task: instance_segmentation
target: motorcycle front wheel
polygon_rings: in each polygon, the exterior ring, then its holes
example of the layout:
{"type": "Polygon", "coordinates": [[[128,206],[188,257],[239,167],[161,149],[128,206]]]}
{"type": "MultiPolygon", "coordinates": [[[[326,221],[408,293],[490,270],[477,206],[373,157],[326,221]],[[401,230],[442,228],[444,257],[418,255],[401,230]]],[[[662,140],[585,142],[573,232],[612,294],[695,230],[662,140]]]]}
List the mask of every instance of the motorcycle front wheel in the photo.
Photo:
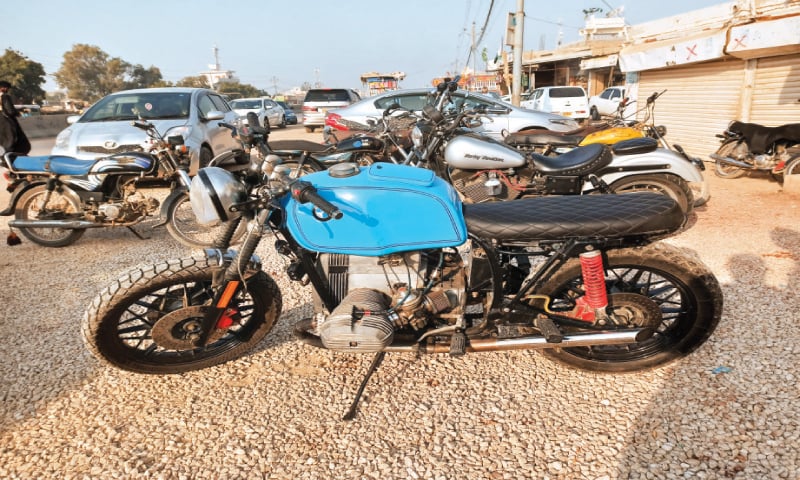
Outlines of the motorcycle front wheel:
{"type": "MultiPolygon", "coordinates": [[[[185,194],[175,198],[167,208],[167,220],[166,227],[171,236],[183,245],[192,248],[207,248],[212,246],[213,242],[224,228],[225,224],[211,227],[198,223],[197,218],[191,207],[189,196],[185,194]]],[[[246,222],[240,222],[239,226],[231,239],[231,245],[238,243],[242,239],[247,227],[246,222]]]]}
{"type": "Polygon", "coordinates": [[[238,291],[220,323],[210,336],[211,342],[206,347],[196,347],[191,340],[198,333],[205,310],[213,300],[211,281],[214,268],[206,257],[190,257],[132,270],[113,284],[101,291],[87,309],[82,320],[81,329],[85,345],[98,359],[121,369],[146,374],[171,374],[196,370],[223,363],[241,356],[255,346],[270,332],[281,312],[282,298],[276,282],[264,272],[259,272],[246,281],[246,287],[238,291]]]}
{"type": "MultiPolygon", "coordinates": [[[[62,194],[57,190],[53,191],[45,204],[45,199],[48,192],[45,185],[37,185],[24,193],[17,204],[15,212],[15,220],[77,220],[82,218],[82,207],[79,202],[67,195],[62,194]]],[[[64,247],[76,242],[85,233],[85,229],[45,228],[19,228],[20,233],[33,242],[43,246],[52,247],[64,247]]]]}
{"type": "MultiPolygon", "coordinates": [[[[581,369],[605,372],[632,372],[658,367],[689,354],[706,341],[718,324],[722,313],[723,297],[718,281],[703,263],[690,257],[676,248],[665,244],[656,244],[644,247],[607,251],[605,277],[609,300],[609,310],[618,318],[624,318],[628,327],[652,328],[654,332],[650,338],[634,344],[565,348],[542,351],[551,359],[581,369]]],[[[563,313],[574,309],[576,299],[584,295],[580,261],[572,258],[544,287],[540,293],[551,297],[551,311],[563,313]]],[[[566,331],[576,331],[565,327],[566,331]]]]}
{"type": "Polygon", "coordinates": [[[694,204],[694,196],[691,189],[686,181],[679,177],[667,174],[648,174],[644,175],[631,175],[618,180],[614,182],[609,186],[614,193],[628,193],[644,191],[658,193],[668,196],[677,202],[683,212],[689,213],[693,208],[694,204]]]}

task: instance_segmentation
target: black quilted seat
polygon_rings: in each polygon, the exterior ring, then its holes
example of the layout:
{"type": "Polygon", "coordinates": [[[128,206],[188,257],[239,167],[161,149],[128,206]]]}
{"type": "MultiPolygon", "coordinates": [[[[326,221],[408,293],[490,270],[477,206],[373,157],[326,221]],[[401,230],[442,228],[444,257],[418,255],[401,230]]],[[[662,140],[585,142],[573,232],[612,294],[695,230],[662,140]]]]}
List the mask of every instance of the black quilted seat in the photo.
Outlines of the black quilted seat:
{"type": "Polygon", "coordinates": [[[550,157],[537,154],[530,154],[536,169],[540,172],[556,176],[560,175],[571,176],[579,176],[594,172],[610,164],[612,160],[612,156],[607,147],[602,144],[593,144],[576,148],[564,154],[554,157],[550,157]]]}
{"type": "Polygon", "coordinates": [[[662,234],[678,230],[684,224],[686,217],[676,202],[665,195],[647,192],[636,193],[574,196],[556,196],[477,204],[464,204],[463,209],[467,226],[470,233],[482,238],[490,238],[502,241],[558,240],[569,238],[604,237],[615,238],[630,236],[662,234]]]}
{"type": "Polygon", "coordinates": [[[279,140],[269,142],[269,146],[272,150],[277,151],[305,152],[312,153],[320,153],[328,151],[332,146],[321,144],[306,140],[279,140]]]}

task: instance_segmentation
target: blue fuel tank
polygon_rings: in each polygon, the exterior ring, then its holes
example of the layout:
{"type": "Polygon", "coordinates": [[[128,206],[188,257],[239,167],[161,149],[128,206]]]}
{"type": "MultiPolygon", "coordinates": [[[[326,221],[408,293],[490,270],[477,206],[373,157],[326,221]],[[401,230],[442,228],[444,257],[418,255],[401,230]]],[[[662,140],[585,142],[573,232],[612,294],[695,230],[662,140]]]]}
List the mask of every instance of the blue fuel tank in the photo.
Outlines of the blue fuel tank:
{"type": "Polygon", "coordinates": [[[329,219],[310,203],[301,204],[287,195],[284,200],[287,228],[301,247],[314,251],[369,256],[379,256],[399,252],[461,245],[466,241],[467,235],[460,198],[450,184],[439,178],[430,170],[388,163],[377,163],[367,167],[359,167],[354,164],[339,164],[328,170],[303,176],[302,180],[309,182],[315,186],[319,195],[340,209],[344,215],[339,219],[329,219]]]}

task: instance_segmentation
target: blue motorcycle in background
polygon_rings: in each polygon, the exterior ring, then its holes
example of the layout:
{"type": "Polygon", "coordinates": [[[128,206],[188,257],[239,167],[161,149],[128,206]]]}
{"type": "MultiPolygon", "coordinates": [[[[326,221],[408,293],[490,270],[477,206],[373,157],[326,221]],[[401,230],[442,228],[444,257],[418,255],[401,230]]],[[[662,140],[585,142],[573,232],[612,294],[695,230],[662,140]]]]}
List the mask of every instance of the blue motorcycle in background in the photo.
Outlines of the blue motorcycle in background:
{"type": "Polygon", "coordinates": [[[546,197],[463,205],[453,187],[429,170],[388,163],[362,166],[347,162],[295,179],[289,167],[265,160],[259,178],[241,180],[221,168],[201,168],[190,189],[191,205],[200,222],[229,222],[213,247],[201,255],[136,269],[99,293],[84,315],[82,329],[87,347],[100,359],[116,367],[140,373],[171,374],[204,368],[237,358],[255,347],[272,329],[281,315],[281,293],[275,280],[263,270],[254,249],[265,236],[275,240],[275,249],[288,259],[286,270],[289,279],[314,286],[313,315],[294,324],[294,336],[311,346],[343,352],[375,354],[346,418],[353,418],[360,395],[386,353],[400,352],[465,354],[535,348],[551,358],[575,367],[602,372],[624,372],[658,367],[690,353],[708,339],[721,318],[723,297],[717,280],[706,266],[677,248],[655,241],[682,229],[687,218],[672,198],[647,192],[616,195],[546,197]],[[238,253],[228,249],[231,237],[242,220],[248,222],[248,232],[238,253]]]}

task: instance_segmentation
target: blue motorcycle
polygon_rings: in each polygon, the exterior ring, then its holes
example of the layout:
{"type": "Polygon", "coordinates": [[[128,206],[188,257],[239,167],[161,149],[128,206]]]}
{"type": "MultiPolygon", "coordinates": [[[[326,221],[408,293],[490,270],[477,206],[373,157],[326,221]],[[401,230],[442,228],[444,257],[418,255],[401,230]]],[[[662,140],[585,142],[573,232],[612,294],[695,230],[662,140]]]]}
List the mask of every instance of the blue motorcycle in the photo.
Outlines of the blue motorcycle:
{"type": "Polygon", "coordinates": [[[702,262],[658,240],[682,229],[687,218],[675,201],[664,195],[645,192],[615,195],[547,197],[463,205],[453,187],[429,170],[387,163],[362,166],[346,162],[296,180],[288,167],[264,161],[262,179],[257,186],[245,185],[226,170],[213,167],[201,169],[190,187],[191,206],[200,222],[229,222],[213,247],[201,255],[136,269],[99,293],[82,318],[85,342],[97,358],[124,370],[154,374],[180,373],[223,363],[251,351],[270,331],[281,316],[281,293],[275,280],[264,271],[254,249],[265,236],[275,241],[277,251],[288,258],[288,278],[314,287],[314,314],[294,325],[295,337],[311,346],[343,352],[375,354],[346,418],[353,418],[360,393],[386,353],[401,352],[463,354],[536,348],[551,358],[575,367],[604,372],[622,372],[653,368],[687,355],[707,340],[721,319],[723,296],[716,278],[702,262]],[[248,221],[248,232],[238,253],[228,249],[231,237],[241,221],[248,221]]]}

